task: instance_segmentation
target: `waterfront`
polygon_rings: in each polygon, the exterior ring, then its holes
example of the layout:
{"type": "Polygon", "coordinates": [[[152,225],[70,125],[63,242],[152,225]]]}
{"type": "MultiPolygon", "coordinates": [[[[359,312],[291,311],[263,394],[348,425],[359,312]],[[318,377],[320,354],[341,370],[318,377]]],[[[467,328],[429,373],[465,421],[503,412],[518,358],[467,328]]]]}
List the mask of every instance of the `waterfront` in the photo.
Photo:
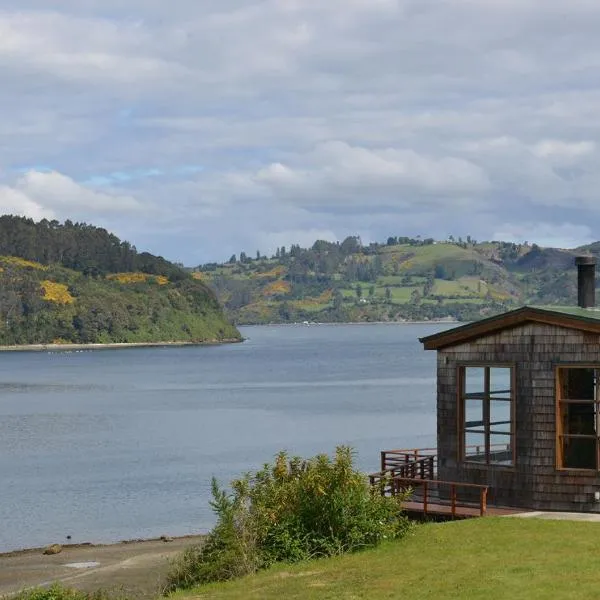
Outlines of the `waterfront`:
{"type": "Polygon", "coordinates": [[[423,351],[417,338],[449,326],[445,324],[381,324],[367,325],[262,326],[242,328],[246,343],[203,347],[137,348],[105,351],[1,354],[0,372],[0,551],[64,541],[69,534],[72,542],[109,542],[127,539],[203,532],[213,524],[208,504],[210,480],[214,474],[224,483],[243,472],[260,466],[281,449],[304,455],[332,451],[337,444],[349,444],[357,450],[357,463],[365,470],[377,469],[379,449],[400,446],[427,446],[435,443],[435,354],[423,351]]]}

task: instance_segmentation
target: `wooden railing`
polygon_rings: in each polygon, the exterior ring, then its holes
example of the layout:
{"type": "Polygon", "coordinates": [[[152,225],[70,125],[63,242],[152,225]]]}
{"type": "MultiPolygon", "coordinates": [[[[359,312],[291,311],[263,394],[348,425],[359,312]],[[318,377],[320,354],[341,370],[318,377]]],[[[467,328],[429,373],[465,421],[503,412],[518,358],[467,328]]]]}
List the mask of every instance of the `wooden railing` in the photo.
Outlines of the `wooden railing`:
{"type": "Polygon", "coordinates": [[[430,512],[439,512],[439,507],[445,505],[450,507],[449,514],[453,517],[465,513],[465,509],[478,509],[479,516],[485,516],[487,508],[487,502],[488,486],[475,484],[435,480],[394,477],[392,481],[391,490],[392,495],[398,495],[419,489],[420,493],[419,501],[422,505],[421,511],[425,516],[430,512]],[[449,488],[448,500],[441,500],[440,488],[449,488]],[[458,498],[457,490],[469,490],[468,498],[458,498]],[[478,503],[473,501],[473,492],[479,492],[478,503]],[[434,511],[429,510],[431,505],[435,505],[434,511]]]}
{"type": "Polygon", "coordinates": [[[399,472],[404,468],[422,459],[430,459],[433,465],[433,469],[430,475],[433,478],[436,471],[437,463],[437,449],[433,448],[427,448],[423,449],[410,449],[386,450],[381,452],[380,463],[381,472],[399,472]]]}
{"type": "MultiPolygon", "coordinates": [[[[379,490],[382,495],[393,496],[412,492],[413,496],[405,502],[415,506],[422,514],[427,515],[431,506],[435,505],[434,513],[442,511],[454,517],[458,515],[468,516],[484,515],[487,509],[488,486],[476,484],[437,480],[438,457],[436,448],[426,448],[422,449],[407,449],[387,450],[381,452],[381,472],[369,474],[370,485],[379,490]]],[[[482,452],[483,446],[467,446],[466,451],[471,455],[477,455],[482,452]]]]}

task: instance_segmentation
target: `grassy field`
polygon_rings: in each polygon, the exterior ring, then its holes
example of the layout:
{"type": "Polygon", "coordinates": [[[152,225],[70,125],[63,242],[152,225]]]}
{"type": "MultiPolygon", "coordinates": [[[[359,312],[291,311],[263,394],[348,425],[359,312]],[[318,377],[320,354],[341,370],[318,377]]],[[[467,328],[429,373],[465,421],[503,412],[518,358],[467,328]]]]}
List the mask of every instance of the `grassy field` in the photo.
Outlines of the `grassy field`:
{"type": "Polygon", "coordinates": [[[473,600],[591,599],[600,597],[600,523],[507,518],[485,518],[476,520],[418,526],[411,535],[401,541],[355,555],[295,565],[284,565],[238,581],[207,586],[194,591],[174,595],[179,599],[243,600],[320,599],[373,599],[444,600],[450,598],[473,600]]]}

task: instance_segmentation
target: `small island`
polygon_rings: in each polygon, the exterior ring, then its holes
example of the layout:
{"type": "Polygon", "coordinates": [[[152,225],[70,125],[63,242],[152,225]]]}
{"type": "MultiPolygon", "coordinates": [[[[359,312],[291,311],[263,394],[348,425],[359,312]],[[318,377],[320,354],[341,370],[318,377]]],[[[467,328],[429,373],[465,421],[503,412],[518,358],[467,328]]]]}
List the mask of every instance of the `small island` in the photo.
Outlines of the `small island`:
{"type": "Polygon", "coordinates": [[[240,334],[225,316],[214,292],[203,282],[193,278],[189,272],[159,256],[137,251],[135,247],[103,229],[85,224],[42,220],[38,222],[18,216],[0,216],[0,345],[6,349],[48,349],[48,345],[64,348],[82,345],[89,347],[119,347],[125,344],[145,345],[215,343],[241,340],[240,334]]]}

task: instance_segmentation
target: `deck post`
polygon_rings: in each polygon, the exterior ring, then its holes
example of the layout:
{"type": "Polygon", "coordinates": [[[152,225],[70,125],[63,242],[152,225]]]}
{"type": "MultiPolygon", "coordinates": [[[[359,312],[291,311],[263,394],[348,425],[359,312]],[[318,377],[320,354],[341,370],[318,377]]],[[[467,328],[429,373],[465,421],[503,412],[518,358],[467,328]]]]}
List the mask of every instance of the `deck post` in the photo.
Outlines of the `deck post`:
{"type": "Polygon", "coordinates": [[[428,503],[428,483],[426,479],[423,483],[423,503],[424,515],[427,515],[428,503]]]}
{"type": "Polygon", "coordinates": [[[380,460],[381,472],[384,472],[386,469],[386,453],[385,451],[381,451],[380,454],[380,460]]]}
{"type": "Polygon", "coordinates": [[[487,494],[488,488],[486,487],[481,490],[480,503],[480,516],[484,516],[486,512],[487,506],[487,494]]]}

